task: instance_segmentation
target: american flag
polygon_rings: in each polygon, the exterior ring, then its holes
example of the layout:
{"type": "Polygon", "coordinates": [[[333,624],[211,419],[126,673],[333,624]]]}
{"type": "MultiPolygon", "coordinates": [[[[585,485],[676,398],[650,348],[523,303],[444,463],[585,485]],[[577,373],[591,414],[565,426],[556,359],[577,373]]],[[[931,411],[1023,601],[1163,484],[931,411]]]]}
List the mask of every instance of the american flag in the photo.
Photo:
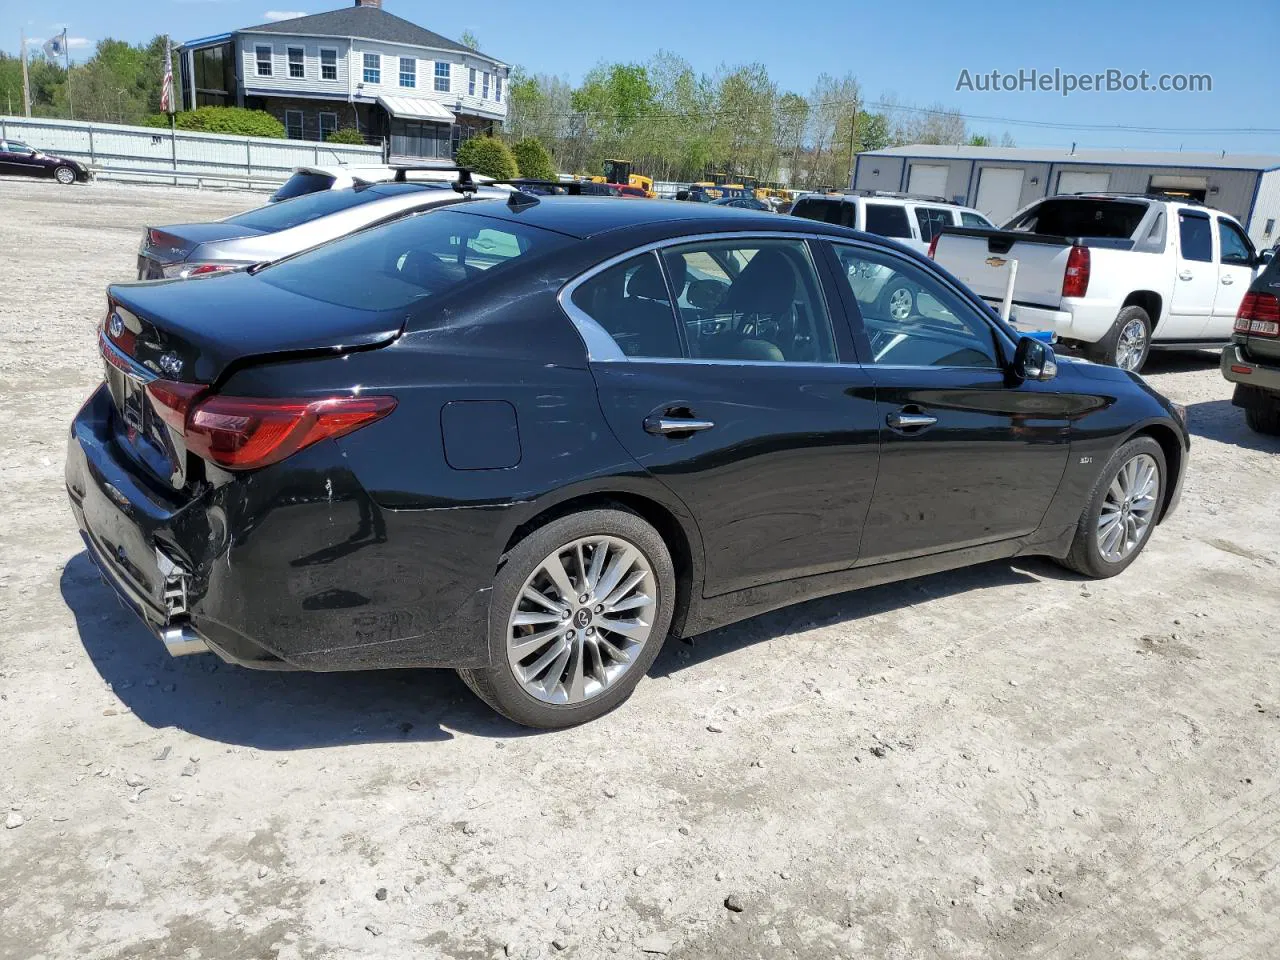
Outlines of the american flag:
{"type": "Polygon", "coordinates": [[[160,102],[160,113],[174,113],[174,96],[172,66],[172,58],[170,41],[166,38],[166,49],[161,97],[160,102]]]}

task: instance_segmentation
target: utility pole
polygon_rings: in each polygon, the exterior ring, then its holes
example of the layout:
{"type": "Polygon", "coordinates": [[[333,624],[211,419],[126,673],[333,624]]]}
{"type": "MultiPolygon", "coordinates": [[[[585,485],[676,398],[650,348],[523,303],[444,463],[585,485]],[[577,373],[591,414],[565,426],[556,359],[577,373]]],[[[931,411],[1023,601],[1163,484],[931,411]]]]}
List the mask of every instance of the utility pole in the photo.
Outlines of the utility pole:
{"type": "Polygon", "coordinates": [[[23,30],[21,42],[22,75],[23,79],[23,94],[24,114],[27,118],[31,118],[31,105],[28,66],[27,48],[25,34],[23,30]]]}
{"type": "Polygon", "coordinates": [[[74,105],[72,97],[72,77],[67,38],[67,28],[64,27],[62,38],[64,61],[67,73],[67,96],[70,119],[75,120],[74,109],[74,105]]]}
{"type": "Polygon", "coordinates": [[[853,110],[851,117],[851,125],[849,147],[849,158],[848,162],[849,170],[848,176],[851,189],[856,186],[853,182],[853,175],[855,163],[855,144],[857,132],[858,120],[858,105],[855,98],[853,110]]]}

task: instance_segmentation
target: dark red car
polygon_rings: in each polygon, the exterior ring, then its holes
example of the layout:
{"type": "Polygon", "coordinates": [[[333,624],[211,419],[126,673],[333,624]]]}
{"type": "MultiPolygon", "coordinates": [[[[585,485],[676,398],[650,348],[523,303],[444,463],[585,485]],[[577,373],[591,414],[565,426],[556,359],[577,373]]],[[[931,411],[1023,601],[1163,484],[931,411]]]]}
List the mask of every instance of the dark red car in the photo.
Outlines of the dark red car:
{"type": "Polygon", "coordinates": [[[63,184],[72,184],[76,182],[87,182],[91,177],[89,168],[80,162],[70,158],[45,154],[23,142],[12,139],[0,139],[0,175],[21,175],[41,177],[51,177],[63,184]]]}

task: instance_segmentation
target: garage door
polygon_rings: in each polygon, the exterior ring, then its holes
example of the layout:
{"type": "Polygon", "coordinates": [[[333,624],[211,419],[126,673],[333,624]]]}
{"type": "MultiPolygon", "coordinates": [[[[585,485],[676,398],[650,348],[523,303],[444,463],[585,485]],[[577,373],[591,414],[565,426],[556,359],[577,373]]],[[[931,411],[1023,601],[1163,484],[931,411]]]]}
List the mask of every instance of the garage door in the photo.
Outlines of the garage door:
{"type": "Polygon", "coordinates": [[[1087,193],[1104,192],[1109,188],[1109,173],[1070,171],[1062,171],[1059,175],[1057,194],[1087,193]]]}
{"type": "Polygon", "coordinates": [[[1025,170],[1018,168],[985,167],[980,172],[976,204],[976,208],[998,224],[1003,224],[1019,207],[1025,170]]]}
{"type": "Polygon", "coordinates": [[[914,195],[947,198],[946,192],[949,167],[945,165],[934,165],[913,163],[910,167],[908,187],[908,192],[914,195]]]}

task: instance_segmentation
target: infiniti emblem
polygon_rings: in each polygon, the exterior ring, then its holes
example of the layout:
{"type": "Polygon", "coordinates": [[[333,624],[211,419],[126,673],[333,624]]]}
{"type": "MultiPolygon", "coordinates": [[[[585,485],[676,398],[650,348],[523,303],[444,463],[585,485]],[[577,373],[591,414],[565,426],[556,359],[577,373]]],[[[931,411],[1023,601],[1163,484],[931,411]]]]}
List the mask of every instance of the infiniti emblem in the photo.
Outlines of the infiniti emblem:
{"type": "Polygon", "coordinates": [[[590,623],[590,614],[588,610],[584,608],[578,610],[575,616],[574,621],[577,627],[584,628],[590,623]]]}
{"type": "Polygon", "coordinates": [[[109,334],[113,339],[118,338],[122,335],[124,328],[124,324],[123,320],[118,312],[113,312],[110,317],[108,327],[109,334]]]}

